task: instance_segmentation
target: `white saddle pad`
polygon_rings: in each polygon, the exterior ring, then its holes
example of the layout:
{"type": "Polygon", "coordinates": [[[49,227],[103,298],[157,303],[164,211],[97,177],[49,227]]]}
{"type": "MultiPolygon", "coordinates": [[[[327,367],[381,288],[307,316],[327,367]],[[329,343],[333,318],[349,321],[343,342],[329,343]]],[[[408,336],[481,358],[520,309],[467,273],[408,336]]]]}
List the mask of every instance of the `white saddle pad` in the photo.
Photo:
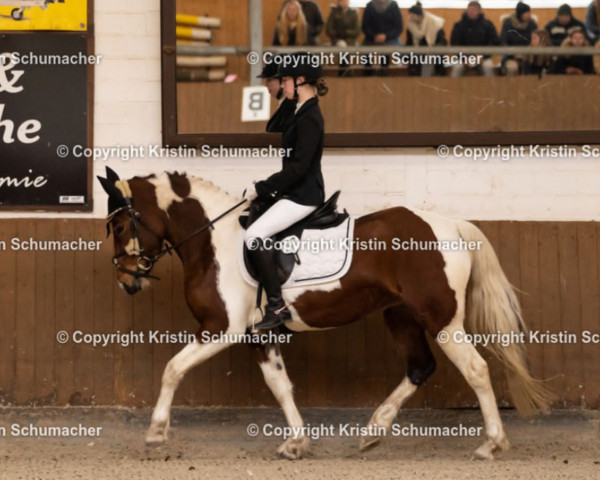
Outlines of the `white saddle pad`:
{"type": "MultiPolygon", "coordinates": [[[[300,264],[295,264],[291,275],[282,288],[289,288],[326,283],[340,279],[348,272],[352,261],[353,252],[349,240],[353,239],[354,225],[354,218],[350,217],[336,227],[323,230],[304,230],[300,239],[294,236],[288,237],[281,242],[268,245],[269,248],[281,249],[285,252],[297,252],[300,264]]],[[[246,268],[243,256],[243,231],[242,231],[238,257],[241,274],[246,282],[253,286],[257,286],[257,282],[251,277],[246,268]]]]}

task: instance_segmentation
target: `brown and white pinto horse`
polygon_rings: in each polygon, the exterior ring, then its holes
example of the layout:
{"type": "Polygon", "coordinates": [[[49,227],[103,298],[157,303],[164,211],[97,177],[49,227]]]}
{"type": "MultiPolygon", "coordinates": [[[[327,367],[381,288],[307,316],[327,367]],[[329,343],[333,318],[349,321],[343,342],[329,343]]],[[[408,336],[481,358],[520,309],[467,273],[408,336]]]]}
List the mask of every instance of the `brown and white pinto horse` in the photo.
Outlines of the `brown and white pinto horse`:
{"type": "MultiPolygon", "coordinates": [[[[387,325],[406,360],[407,370],[403,380],[370,418],[369,432],[389,429],[401,406],[434,371],[435,362],[426,338],[427,333],[433,338],[466,379],[477,395],[485,423],[486,440],[475,452],[475,458],[493,458],[492,452],[509,446],[499,414],[486,363],[471,343],[455,341],[455,332],[462,333],[466,321],[472,333],[505,333],[526,331],[517,299],[500,266],[492,247],[478,228],[465,221],[453,220],[425,212],[400,207],[376,212],[356,219],[354,237],[363,241],[374,239],[392,244],[394,238],[427,241],[463,239],[482,243],[477,251],[403,250],[355,250],[350,270],[342,279],[328,284],[284,290],[284,297],[291,306],[293,321],[288,327],[295,332],[343,326],[375,311],[382,311],[387,325]]],[[[162,174],[122,181],[108,169],[107,179],[100,179],[109,196],[109,221],[113,230],[118,283],[131,294],[150,283],[147,277],[165,240],[174,246],[183,264],[185,279],[185,295],[188,305],[200,324],[198,338],[202,339],[202,332],[242,335],[252,324],[255,290],[242,279],[238,263],[240,228],[238,218],[242,205],[219,220],[214,229],[204,227],[239,201],[209,182],[179,174],[162,174]]],[[[162,387],[146,439],[148,446],[166,441],[173,395],[183,377],[190,369],[230,346],[226,343],[198,343],[187,344],[167,365],[162,380],[162,387]]],[[[547,409],[551,397],[542,384],[529,375],[523,344],[505,346],[495,343],[491,349],[505,366],[514,403],[520,412],[528,414],[547,409]]],[[[300,432],[303,420],[294,402],[292,386],[278,348],[257,345],[258,357],[266,382],[283,409],[289,426],[300,432]]],[[[308,448],[308,437],[289,438],[277,451],[288,459],[300,458],[308,448]]],[[[361,438],[361,449],[375,446],[380,437],[361,438]]]]}

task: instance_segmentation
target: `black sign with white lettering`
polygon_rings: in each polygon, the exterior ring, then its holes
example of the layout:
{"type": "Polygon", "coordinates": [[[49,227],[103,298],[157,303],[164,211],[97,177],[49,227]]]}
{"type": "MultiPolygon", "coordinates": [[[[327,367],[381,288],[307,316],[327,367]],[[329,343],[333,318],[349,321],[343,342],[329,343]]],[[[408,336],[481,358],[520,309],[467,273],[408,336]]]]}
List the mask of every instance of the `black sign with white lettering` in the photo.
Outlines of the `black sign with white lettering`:
{"type": "Polygon", "coordinates": [[[69,207],[80,210],[88,209],[90,205],[88,194],[88,159],[74,154],[74,146],[88,146],[88,92],[87,37],[80,34],[35,33],[31,34],[0,34],[0,208],[13,207],[38,207],[49,210],[59,207],[69,207]]]}

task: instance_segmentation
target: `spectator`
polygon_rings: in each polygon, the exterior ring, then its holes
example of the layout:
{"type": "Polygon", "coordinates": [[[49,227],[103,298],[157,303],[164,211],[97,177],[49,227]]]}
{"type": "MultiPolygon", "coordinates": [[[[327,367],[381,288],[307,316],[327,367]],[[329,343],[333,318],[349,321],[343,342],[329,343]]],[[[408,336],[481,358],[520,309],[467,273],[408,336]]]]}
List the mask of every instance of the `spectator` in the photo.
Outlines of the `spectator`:
{"type": "MultiPolygon", "coordinates": [[[[495,27],[491,21],[487,20],[482,12],[481,4],[477,1],[471,1],[468,6],[460,21],[455,24],[451,36],[451,44],[454,46],[490,46],[499,45],[500,41],[495,27]]],[[[494,64],[491,58],[488,56],[483,58],[483,62],[474,66],[481,73],[486,76],[492,76],[494,73],[494,64]]],[[[464,64],[454,65],[452,72],[452,76],[459,77],[464,73],[465,68],[464,64]]]]}
{"type": "MultiPolygon", "coordinates": [[[[557,60],[556,69],[557,73],[571,75],[594,74],[594,64],[593,57],[589,55],[566,55],[558,58],[557,60]]],[[[574,30],[565,40],[561,46],[567,48],[574,47],[582,47],[589,46],[590,44],[585,35],[583,30],[574,30]]]]}
{"type": "Polygon", "coordinates": [[[360,29],[358,15],[356,10],[349,7],[350,0],[338,0],[336,6],[333,6],[327,22],[326,31],[331,40],[332,45],[340,47],[355,46],[357,43],[357,39],[360,34],[360,29]]]}
{"type": "Polygon", "coordinates": [[[600,38],[600,0],[593,0],[590,4],[587,9],[586,16],[586,23],[587,33],[588,37],[592,44],[595,44],[600,38]]]}
{"type": "Polygon", "coordinates": [[[557,11],[557,17],[548,23],[545,28],[548,32],[553,46],[560,46],[573,29],[580,29],[585,30],[585,24],[581,21],[573,17],[571,7],[567,4],[562,4],[557,11]]]}
{"type": "MultiPolygon", "coordinates": [[[[417,2],[414,6],[409,9],[409,13],[407,21],[407,45],[418,46],[445,46],[447,43],[443,27],[446,20],[422,9],[421,2],[417,2]]],[[[437,62],[429,62],[422,65],[419,63],[409,65],[409,75],[427,77],[435,75],[445,76],[445,68],[441,61],[441,57],[435,57],[437,62]]]]}
{"type": "MultiPolygon", "coordinates": [[[[307,45],[318,45],[319,41],[318,38],[322,31],[324,26],[324,23],[320,8],[313,0],[293,0],[295,2],[299,3],[306,22],[307,30],[307,45]]],[[[283,5],[279,15],[280,19],[286,6],[292,0],[287,0],[283,5]]]]}
{"type": "MultiPolygon", "coordinates": [[[[332,45],[342,48],[357,45],[357,39],[360,34],[360,30],[358,14],[356,10],[349,7],[349,0],[338,0],[337,6],[333,6],[327,22],[326,31],[331,40],[332,45]]],[[[348,62],[340,58],[340,65],[339,76],[345,76],[350,74],[350,70],[347,68],[348,62]]]]}
{"type": "MultiPolygon", "coordinates": [[[[524,75],[537,75],[540,77],[545,73],[549,74],[553,72],[554,63],[551,55],[529,55],[524,60],[522,66],[524,75]]],[[[531,36],[531,47],[548,47],[552,46],[550,33],[546,29],[533,32],[531,36]]]]}
{"type": "Polygon", "coordinates": [[[363,17],[362,26],[362,30],[365,35],[364,45],[400,45],[399,38],[403,30],[403,22],[401,12],[396,2],[392,0],[371,0],[367,5],[363,17]]]}
{"type": "Polygon", "coordinates": [[[279,19],[278,20],[274,38],[273,45],[278,46],[301,46],[307,44],[307,24],[306,19],[299,3],[295,0],[289,0],[284,5],[279,19]]]}
{"type": "MultiPolygon", "coordinates": [[[[363,45],[367,46],[382,45],[401,45],[400,36],[403,30],[403,24],[402,15],[397,3],[392,0],[371,0],[367,5],[363,15],[362,26],[362,30],[365,35],[365,39],[363,45]]],[[[385,61],[382,66],[388,66],[389,62],[389,57],[385,61]]],[[[372,75],[372,70],[366,73],[372,75]]]]}
{"type": "Polygon", "coordinates": [[[596,50],[597,48],[599,50],[598,54],[594,56],[594,65],[595,73],[598,75],[600,75],[600,42],[599,40],[596,44],[596,50]]]}
{"type": "MultiPolygon", "coordinates": [[[[516,7],[516,13],[512,15],[503,22],[500,39],[502,45],[509,46],[530,46],[532,33],[538,29],[537,23],[532,19],[530,6],[520,1],[516,7]]],[[[516,75],[520,72],[523,56],[504,56],[502,63],[504,72],[508,75],[516,75]]]]}

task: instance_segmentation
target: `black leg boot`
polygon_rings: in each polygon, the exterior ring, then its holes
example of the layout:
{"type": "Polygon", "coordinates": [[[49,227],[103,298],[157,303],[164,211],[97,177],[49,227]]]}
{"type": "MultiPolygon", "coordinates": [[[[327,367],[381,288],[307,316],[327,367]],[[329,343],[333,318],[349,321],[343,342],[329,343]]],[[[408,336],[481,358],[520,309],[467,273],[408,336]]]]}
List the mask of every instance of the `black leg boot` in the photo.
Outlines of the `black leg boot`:
{"type": "Polygon", "coordinates": [[[258,330],[268,330],[281,325],[286,322],[291,321],[291,314],[282,297],[281,288],[276,266],[270,251],[264,248],[262,241],[256,239],[257,247],[255,250],[249,250],[249,255],[258,272],[260,281],[266,292],[268,303],[263,320],[254,326],[258,330]]]}

